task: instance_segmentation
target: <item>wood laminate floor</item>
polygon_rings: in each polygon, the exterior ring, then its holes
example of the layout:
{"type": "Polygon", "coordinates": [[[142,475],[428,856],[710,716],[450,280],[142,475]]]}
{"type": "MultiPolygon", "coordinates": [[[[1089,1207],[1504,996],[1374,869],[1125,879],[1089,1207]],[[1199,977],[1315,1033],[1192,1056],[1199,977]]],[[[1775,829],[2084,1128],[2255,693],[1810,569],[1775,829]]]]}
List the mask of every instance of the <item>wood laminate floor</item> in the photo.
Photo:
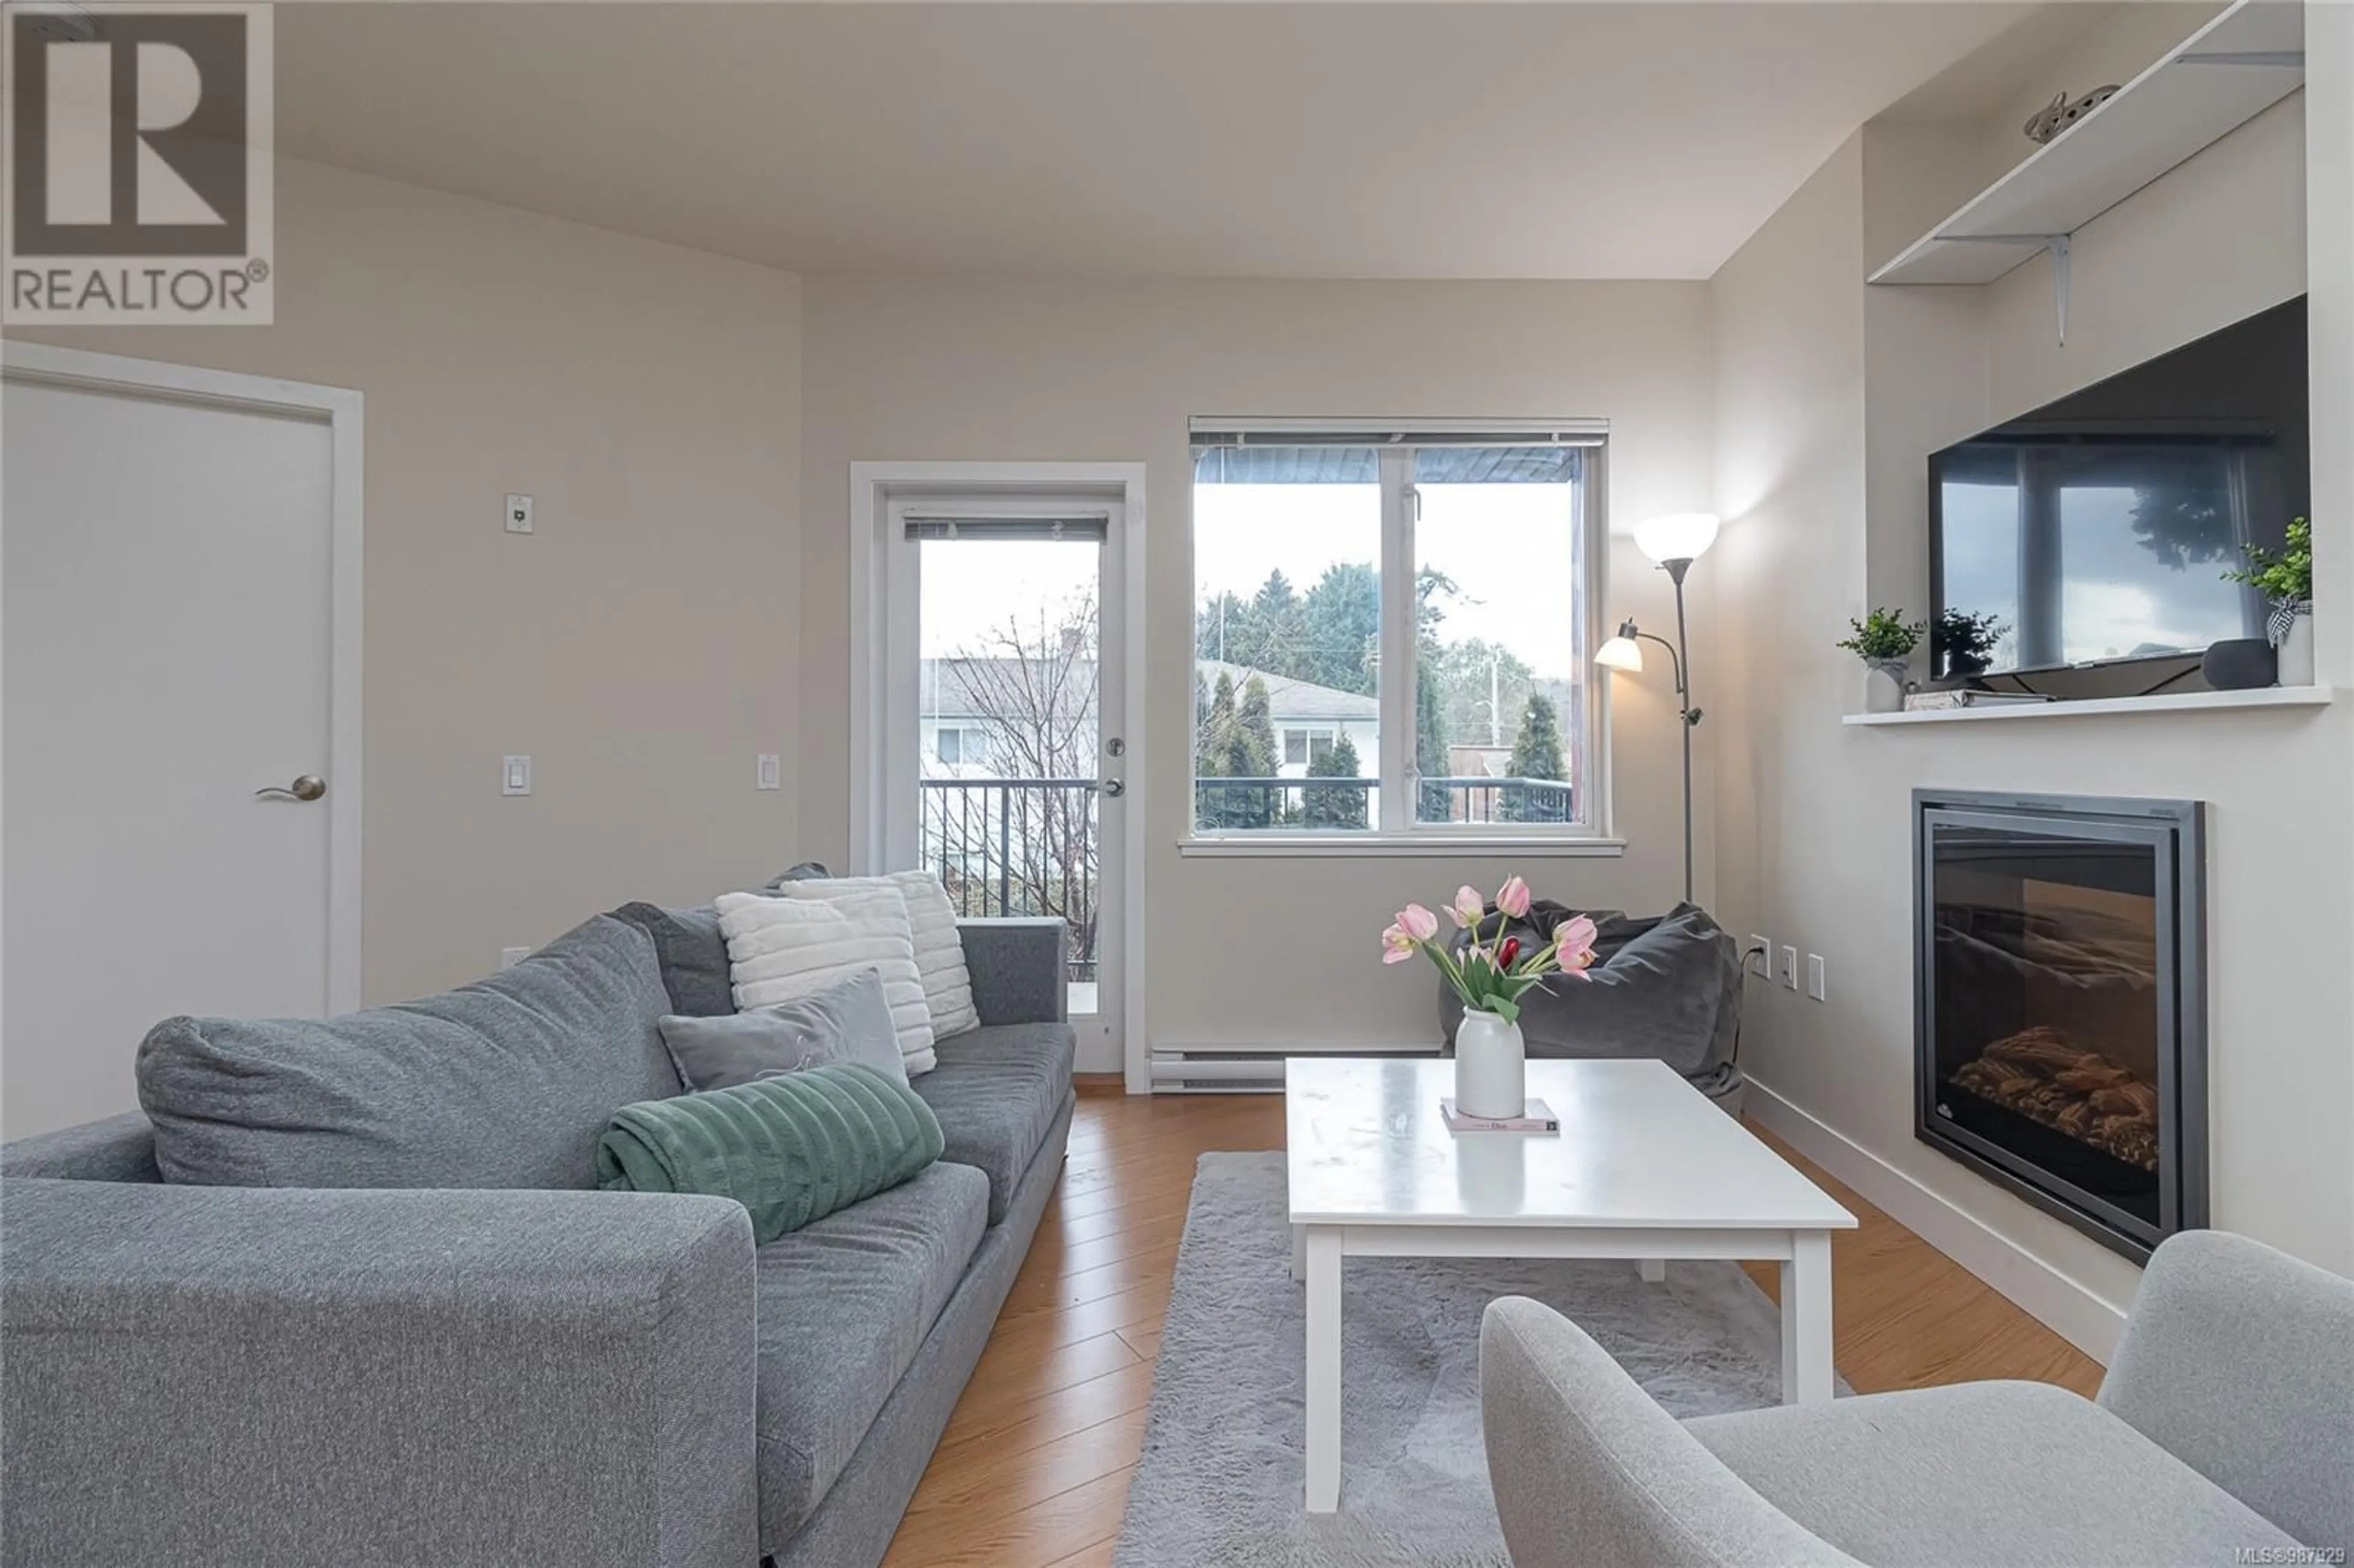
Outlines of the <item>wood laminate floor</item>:
{"type": "MultiPolygon", "coordinates": [[[[1065,1174],[1004,1309],[895,1539],[885,1568],[1100,1568],[1110,1562],[1131,1469],[1140,1453],[1155,1358],[1196,1157],[1204,1150],[1279,1149],[1285,1137],[1281,1097],[1270,1095],[1125,1097],[1115,1080],[1082,1081],[1065,1174]]],[[[1859,1229],[1834,1235],[1834,1313],[1837,1369],[1861,1393],[1984,1378],[2031,1378],[2092,1393],[2100,1366],[1907,1230],[1768,1134],[1759,1134],[1860,1218],[1859,1229]]],[[[1773,1265],[1746,1266],[1770,1296],[1777,1287],[1773,1265]]]]}

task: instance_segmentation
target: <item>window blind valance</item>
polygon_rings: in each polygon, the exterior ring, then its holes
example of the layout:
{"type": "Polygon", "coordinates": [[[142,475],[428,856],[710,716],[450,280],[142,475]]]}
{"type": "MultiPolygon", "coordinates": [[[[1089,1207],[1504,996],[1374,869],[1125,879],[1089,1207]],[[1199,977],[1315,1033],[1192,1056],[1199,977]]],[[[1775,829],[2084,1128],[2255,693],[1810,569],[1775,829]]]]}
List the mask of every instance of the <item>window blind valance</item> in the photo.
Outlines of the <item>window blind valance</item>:
{"type": "Polygon", "coordinates": [[[1384,451],[1406,451],[1413,456],[1413,482],[1419,483],[1567,483],[1579,478],[1582,454],[1605,445],[1608,428],[1603,420],[1345,420],[1196,417],[1190,426],[1197,484],[1368,484],[1377,482],[1384,451]]]}
{"type": "Polygon", "coordinates": [[[1108,522],[1103,516],[966,517],[945,515],[934,517],[907,517],[905,521],[905,536],[910,540],[1073,541],[1101,542],[1108,537],[1108,522]]]}
{"type": "Polygon", "coordinates": [[[1606,444],[1608,421],[1598,419],[1518,420],[1448,419],[1408,420],[1285,418],[1196,417],[1190,421],[1191,441],[1196,452],[1211,448],[1314,447],[1396,448],[1545,447],[1594,448],[1606,444]]]}
{"type": "MultiPolygon", "coordinates": [[[[1214,446],[1197,450],[1194,479],[1198,484],[1373,484],[1380,482],[1380,450],[1367,447],[1214,446]]],[[[1579,446],[1522,446],[1411,448],[1413,482],[1419,484],[1508,483],[1570,483],[1577,480],[1587,450],[1579,446]]]]}

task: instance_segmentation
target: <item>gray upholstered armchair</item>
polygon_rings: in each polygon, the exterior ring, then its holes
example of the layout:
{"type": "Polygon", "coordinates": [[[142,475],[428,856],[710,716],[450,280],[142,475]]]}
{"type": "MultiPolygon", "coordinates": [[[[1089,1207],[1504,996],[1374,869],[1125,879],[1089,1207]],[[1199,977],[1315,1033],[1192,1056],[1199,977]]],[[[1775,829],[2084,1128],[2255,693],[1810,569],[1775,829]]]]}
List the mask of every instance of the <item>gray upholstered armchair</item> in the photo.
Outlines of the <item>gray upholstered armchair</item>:
{"type": "Polygon", "coordinates": [[[2251,1241],[2211,1231],[2172,1237],[2153,1256],[2097,1402],[2041,1383],[1991,1381],[1680,1421],[1666,1414],[1585,1332],[1539,1303],[1513,1297],[1490,1305],[1481,1333],[1481,1383],[1488,1462],[1499,1512],[1516,1568],[1914,1565],[2006,1567],[2329,1561],[2354,1542],[2354,1284],[2251,1241]]]}

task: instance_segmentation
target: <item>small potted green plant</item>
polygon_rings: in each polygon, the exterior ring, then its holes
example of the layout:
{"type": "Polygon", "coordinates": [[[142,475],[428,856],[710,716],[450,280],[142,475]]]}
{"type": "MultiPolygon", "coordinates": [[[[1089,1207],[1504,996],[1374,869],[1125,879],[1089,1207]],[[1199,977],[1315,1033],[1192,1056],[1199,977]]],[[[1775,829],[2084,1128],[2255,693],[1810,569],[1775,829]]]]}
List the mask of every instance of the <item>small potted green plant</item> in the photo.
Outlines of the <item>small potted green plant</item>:
{"type": "Polygon", "coordinates": [[[1932,635],[1933,658],[1946,677],[1972,677],[1987,672],[1994,651],[2008,627],[1992,612],[1978,614],[1950,607],[1939,611],[1932,635]]]}
{"type": "Polygon", "coordinates": [[[1861,620],[1850,619],[1852,634],[1834,645],[1856,653],[1866,666],[1865,708],[1872,713],[1896,712],[1903,707],[1910,671],[1907,662],[1926,630],[1926,622],[1904,620],[1903,610],[1874,608],[1861,620]]]}
{"type": "Polygon", "coordinates": [[[2268,602],[2267,635],[2276,652],[2277,683],[2283,685],[2312,685],[2315,673],[2312,621],[2312,549],[2309,520],[2299,517],[2287,524],[2283,547],[2277,552],[2253,542],[2243,546],[2248,565],[2225,574],[2226,579],[2255,588],[2268,602]]]}

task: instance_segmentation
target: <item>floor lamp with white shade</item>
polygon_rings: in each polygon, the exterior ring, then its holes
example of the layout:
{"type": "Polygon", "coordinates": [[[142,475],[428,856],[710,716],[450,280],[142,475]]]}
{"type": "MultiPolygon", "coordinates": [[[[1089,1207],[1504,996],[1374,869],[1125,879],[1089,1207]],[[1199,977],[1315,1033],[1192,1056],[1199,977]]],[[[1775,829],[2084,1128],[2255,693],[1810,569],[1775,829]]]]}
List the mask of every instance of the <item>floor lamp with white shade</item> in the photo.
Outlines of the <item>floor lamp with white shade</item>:
{"type": "Polygon", "coordinates": [[[1702,711],[1691,703],[1684,586],[1689,567],[1713,544],[1721,522],[1712,513],[1672,514],[1649,519],[1635,528],[1637,546],[1671,577],[1675,594],[1676,634],[1674,641],[1640,630],[1633,619],[1623,620],[1617,632],[1595,652],[1596,664],[1617,671],[1640,672],[1642,665],[1641,641],[1659,642],[1670,654],[1682,739],[1684,900],[1691,903],[1693,894],[1691,730],[1702,721],[1702,711]]]}

